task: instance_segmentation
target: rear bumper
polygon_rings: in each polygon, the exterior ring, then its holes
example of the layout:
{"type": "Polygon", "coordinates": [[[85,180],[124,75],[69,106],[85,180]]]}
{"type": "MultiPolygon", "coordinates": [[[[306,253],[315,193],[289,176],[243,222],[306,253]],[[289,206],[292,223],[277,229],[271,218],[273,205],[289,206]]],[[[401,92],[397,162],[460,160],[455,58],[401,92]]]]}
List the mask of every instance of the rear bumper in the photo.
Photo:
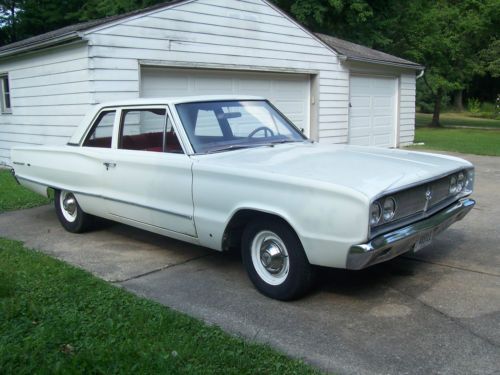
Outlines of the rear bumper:
{"type": "Polygon", "coordinates": [[[461,220],[475,205],[475,201],[468,198],[464,198],[451,205],[430,217],[399,229],[376,237],[367,243],[351,246],[347,257],[346,268],[353,270],[359,270],[381,262],[389,260],[404,253],[414,249],[417,242],[421,236],[430,234],[433,236],[441,232],[457,221],[461,220]]]}

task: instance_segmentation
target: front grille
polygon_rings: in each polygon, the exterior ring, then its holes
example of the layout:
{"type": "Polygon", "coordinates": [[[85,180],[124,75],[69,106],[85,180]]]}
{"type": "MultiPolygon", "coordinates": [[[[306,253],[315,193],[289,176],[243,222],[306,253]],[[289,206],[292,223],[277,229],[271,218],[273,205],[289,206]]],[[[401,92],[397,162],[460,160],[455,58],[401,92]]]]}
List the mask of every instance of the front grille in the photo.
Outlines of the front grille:
{"type": "Polygon", "coordinates": [[[457,194],[450,193],[450,178],[456,172],[436,180],[427,182],[401,191],[390,194],[377,200],[382,207],[385,198],[389,196],[395,198],[396,202],[396,210],[393,218],[388,222],[381,221],[376,225],[371,227],[370,233],[371,237],[393,228],[399,227],[409,222],[419,220],[434,213],[448,205],[457,199],[457,194]]]}
{"type": "Polygon", "coordinates": [[[449,192],[449,176],[424,184],[393,194],[397,202],[397,209],[393,220],[399,220],[413,215],[417,213],[429,210],[452,196],[449,192]],[[427,195],[430,191],[431,197],[428,201],[427,195]]]}

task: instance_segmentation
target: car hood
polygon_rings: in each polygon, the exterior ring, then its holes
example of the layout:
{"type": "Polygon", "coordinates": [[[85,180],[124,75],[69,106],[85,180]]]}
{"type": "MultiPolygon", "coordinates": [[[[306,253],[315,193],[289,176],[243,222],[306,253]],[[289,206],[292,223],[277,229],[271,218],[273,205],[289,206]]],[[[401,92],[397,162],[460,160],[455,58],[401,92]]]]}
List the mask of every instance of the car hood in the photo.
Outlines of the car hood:
{"type": "Polygon", "coordinates": [[[315,181],[333,184],[355,190],[371,198],[388,191],[397,190],[416,183],[435,178],[459,169],[473,166],[468,162],[462,159],[450,156],[402,150],[344,145],[330,145],[306,142],[302,143],[279,144],[272,147],[266,146],[195,156],[199,166],[207,168],[214,167],[233,168],[240,173],[257,176],[261,174],[274,174],[285,180],[290,176],[294,181],[298,178],[306,180],[313,186],[315,181]]]}

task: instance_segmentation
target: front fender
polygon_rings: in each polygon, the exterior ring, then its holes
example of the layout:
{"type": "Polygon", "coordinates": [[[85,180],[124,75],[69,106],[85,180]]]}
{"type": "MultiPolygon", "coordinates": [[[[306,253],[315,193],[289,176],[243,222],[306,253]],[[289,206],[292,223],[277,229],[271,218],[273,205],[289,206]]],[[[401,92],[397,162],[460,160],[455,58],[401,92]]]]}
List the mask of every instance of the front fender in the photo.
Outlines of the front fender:
{"type": "Polygon", "coordinates": [[[359,192],[330,184],[294,178],[285,178],[271,174],[245,174],[232,171],[200,168],[194,167],[193,172],[193,183],[194,217],[201,245],[221,251],[224,232],[232,217],[242,209],[254,210],[279,216],[293,228],[302,242],[307,256],[312,264],[344,267],[349,246],[365,239],[368,231],[368,215],[369,199],[359,192]]]}

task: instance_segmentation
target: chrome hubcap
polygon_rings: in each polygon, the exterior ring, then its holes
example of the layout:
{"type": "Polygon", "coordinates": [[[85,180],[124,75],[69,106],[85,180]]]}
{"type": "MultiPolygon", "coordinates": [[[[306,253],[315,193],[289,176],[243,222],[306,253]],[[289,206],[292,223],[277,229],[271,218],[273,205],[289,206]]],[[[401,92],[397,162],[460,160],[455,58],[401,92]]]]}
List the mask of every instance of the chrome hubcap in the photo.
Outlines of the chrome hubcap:
{"type": "Polygon", "coordinates": [[[60,202],[61,212],[65,219],[69,222],[73,222],[76,220],[78,212],[77,207],[77,203],[76,199],[72,193],[67,191],[61,191],[60,198],[60,202]]]}
{"type": "Polygon", "coordinates": [[[67,194],[63,201],[63,208],[71,215],[73,215],[75,213],[76,209],[76,201],[73,195],[71,194],[67,194]]]}
{"type": "Polygon", "coordinates": [[[285,261],[286,256],[279,243],[270,239],[263,242],[260,251],[260,259],[262,264],[267,271],[272,274],[277,274],[283,269],[285,261]]]}
{"type": "Polygon", "coordinates": [[[260,278],[265,282],[271,285],[280,285],[287,279],[290,265],[287,249],[282,239],[274,232],[267,230],[263,230],[255,235],[251,245],[251,257],[254,268],[260,278]]]}

